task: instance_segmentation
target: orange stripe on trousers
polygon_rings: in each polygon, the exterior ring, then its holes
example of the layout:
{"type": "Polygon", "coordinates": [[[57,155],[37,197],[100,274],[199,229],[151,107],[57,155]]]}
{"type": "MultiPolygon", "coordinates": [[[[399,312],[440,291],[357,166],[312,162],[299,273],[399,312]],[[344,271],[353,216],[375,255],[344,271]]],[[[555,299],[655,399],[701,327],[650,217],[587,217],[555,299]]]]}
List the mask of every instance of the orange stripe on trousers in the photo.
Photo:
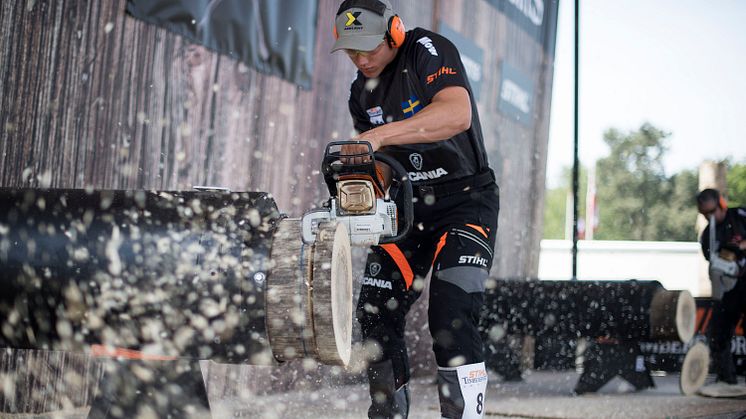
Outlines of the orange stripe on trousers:
{"type": "Polygon", "coordinates": [[[469,224],[467,224],[465,225],[481,233],[486,238],[488,238],[488,235],[483,228],[477,225],[469,224]]]}
{"type": "Polygon", "coordinates": [[[447,234],[449,233],[445,232],[441,237],[437,245],[435,253],[431,265],[434,265],[435,261],[437,258],[440,252],[444,246],[446,242],[447,234]]]}
{"type": "Polygon", "coordinates": [[[380,247],[384,249],[391,257],[396,264],[400,271],[403,276],[407,290],[411,287],[413,280],[414,275],[412,270],[406,258],[400,249],[394,244],[382,244],[380,247]]]}

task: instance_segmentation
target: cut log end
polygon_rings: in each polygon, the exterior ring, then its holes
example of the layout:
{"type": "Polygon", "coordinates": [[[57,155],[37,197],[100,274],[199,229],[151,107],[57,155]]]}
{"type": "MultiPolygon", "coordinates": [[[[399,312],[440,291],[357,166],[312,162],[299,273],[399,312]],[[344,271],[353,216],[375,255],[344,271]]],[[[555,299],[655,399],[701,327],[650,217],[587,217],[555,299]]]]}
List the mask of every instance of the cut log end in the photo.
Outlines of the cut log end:
{"type": "Polygon", "coordinates": [[[669,339],[677,339],[683,342],[689,342],[693,337],[695,333],[696,323],[696,304],[694,299],[688,291],[670,291],[662,289],[654,295],[650,308],[650,322],[651,338],[664,340],[669,339]]]}
{"type": "Polygon", "coordinates": [[[319,239],[315,245],[313,268],[313,306],[314,328],[319,358],[322,363],[337,365],[347,365],[351,355],[352,325],[352,281],[351,254],[349,238],[346,227],[341,224],[330,224],[321,226],[319,239]]]}
{"type": "Polygon", "coordinates": [[[696,342],[688,351],[684,359],[680,376],[680,389],[683,395],[690,395],[694,394],[703,386],[708,374],[710,353],[708,346],[701,342],[696,342]]]}
{"type": "Polygon", "coordinates": [[[324,364],[345,365],[349,362],[351,352],[352,326],[352,283],[350,243],[346,228],[340,224],[321,225],[314,245],[303,245],[301,238],[301,225],[299,219],[283,219],[275,232],[271,255],[273,267],[268,278],[267,301],[267,328],[273,355],[279,361],[310,357],[324,364]]]}

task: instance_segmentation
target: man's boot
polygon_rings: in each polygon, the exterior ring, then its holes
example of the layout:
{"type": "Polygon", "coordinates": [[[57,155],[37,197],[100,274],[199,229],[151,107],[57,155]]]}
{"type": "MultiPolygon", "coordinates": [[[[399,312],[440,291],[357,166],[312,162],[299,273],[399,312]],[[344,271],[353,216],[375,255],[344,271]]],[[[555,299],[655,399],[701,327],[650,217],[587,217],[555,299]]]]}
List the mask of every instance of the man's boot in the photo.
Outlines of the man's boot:
{"type": "Polygon", "coordinates": [[[389,359],[381,362],[371,363],[368,367],[369,390],[372,402],[368,412],[369,419],[406,419],[408,416],[410,401],[409,391],[407,382],[397,386],[393,371],[392,363],[389,359]]]}
{"type": "Polygon", "coordinates": [[[715,362],[717,370],[717,381],[723,382],[729,384],[737,384],[737,379],[733,357],[730,350],[730,343],[724,349],[715,354],[715,362]]]}
{"type": "Polygon", "coordinates": [[[457,419],[475,419],[484,417],[485,397],[488,379],[484,362],[473,364],[469,364],[454,368],[438,368],[438,388],[442,418],[457,419]]]}

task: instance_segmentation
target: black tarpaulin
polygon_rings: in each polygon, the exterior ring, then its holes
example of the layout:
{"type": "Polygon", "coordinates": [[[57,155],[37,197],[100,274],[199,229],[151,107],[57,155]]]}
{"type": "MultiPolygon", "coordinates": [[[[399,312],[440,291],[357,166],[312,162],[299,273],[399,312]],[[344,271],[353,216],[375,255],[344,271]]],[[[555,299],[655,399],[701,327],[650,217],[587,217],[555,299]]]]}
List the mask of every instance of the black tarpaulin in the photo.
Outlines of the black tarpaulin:
{"type": "Polygon", "coordinates": [[[127,12],[135,17],[170,30],[204,46],[235,58],[264,73],[275,75],[299,85],[305,89],[310,89],[312,80],[317,10],[317,0],[131,0],[127,0],[127,12]]]}

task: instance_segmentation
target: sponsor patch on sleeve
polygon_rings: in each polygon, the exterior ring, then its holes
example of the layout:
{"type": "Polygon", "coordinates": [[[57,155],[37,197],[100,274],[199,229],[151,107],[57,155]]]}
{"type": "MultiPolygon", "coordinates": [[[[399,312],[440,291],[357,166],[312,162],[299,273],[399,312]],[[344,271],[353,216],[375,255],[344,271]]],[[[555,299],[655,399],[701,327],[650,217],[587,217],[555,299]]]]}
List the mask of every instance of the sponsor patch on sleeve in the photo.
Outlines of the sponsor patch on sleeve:
{"type": "Polygon", "coordinates": [[[381,125],[385,123],[383,116],[383,110],[381,106],[375,106],[377,107],[371,108],[366,111],[369,116],[371,124],[376,125],[381,125]]]}

